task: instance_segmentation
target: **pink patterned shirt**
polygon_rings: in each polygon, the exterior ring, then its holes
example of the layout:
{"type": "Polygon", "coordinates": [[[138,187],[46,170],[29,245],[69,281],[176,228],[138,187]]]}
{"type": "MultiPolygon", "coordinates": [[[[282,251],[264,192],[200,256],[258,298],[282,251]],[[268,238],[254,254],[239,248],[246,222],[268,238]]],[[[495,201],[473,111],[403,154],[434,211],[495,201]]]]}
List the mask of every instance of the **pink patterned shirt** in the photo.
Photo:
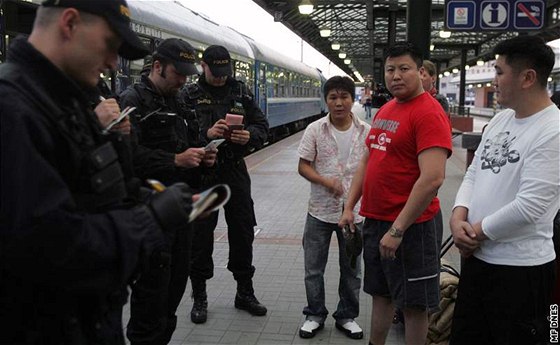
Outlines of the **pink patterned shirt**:
{"type": "MultiPolygon", "coordinates": [[[[368,124],[352,115],[354,129],[353,131],[349,156],[345,164],[339,162],[338,145],[333,131],[333,127],[328,115],[308,125],[298,148],[299,158],[312,162],[312,166],[321,176],[340,178],[345,193],[340,197],[335,197],[326,187],[313,183],[311,185],[311,190],[308,208],[308,212],[315,218],[328,223],[338,223],[354,175],[359,163],[367,149],[365,140],[370,128],[368,124]]],[[[359,216],[360,202],[358,202],[354,209],[355,222],[361,222],[364,218],[359,216]]]]}

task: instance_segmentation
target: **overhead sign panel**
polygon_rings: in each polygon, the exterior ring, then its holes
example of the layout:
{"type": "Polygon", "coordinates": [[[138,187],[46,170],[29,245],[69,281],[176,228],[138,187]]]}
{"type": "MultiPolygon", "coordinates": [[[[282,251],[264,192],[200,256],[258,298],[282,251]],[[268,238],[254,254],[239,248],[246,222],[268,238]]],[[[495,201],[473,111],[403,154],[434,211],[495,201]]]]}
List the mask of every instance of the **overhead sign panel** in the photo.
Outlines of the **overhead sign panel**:
{"type": "Polygon", "coordinates": [[[488,31],[507,31],[536,30],[541,29],[544,25],[546,7],[545,0],[472,0],[468,1],[460,0],[446,0],[446,27],[451,30],[488,31]]]}

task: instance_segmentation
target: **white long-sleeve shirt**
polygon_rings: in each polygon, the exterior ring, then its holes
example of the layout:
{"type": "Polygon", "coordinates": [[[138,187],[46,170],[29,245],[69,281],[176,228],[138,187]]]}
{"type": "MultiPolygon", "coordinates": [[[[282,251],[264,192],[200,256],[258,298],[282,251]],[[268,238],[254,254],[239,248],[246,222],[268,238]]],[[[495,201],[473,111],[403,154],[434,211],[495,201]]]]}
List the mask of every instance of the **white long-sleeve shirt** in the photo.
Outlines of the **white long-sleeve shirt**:
{"type": "Polygon", "coordinates": [[[508,109],[501,112],[491,120],[482,137],[481,143],[475,153],[474,159],[465,176],[456,198],[455,207],[460,206],[468,208],[468,222],[474,224],[482,221],[482,230],[489,239],[483,241],[479,250],[475,251],[474,256],[488,263],[517,266],[529,266],[543,264],[554,260],[555,254],[552,240],[553,230],[553,219],[559,208],[560,163],[559,156],[560,111],[554,104],[529,117],[521,119],[515,119],[515,111],[508,109]]]}

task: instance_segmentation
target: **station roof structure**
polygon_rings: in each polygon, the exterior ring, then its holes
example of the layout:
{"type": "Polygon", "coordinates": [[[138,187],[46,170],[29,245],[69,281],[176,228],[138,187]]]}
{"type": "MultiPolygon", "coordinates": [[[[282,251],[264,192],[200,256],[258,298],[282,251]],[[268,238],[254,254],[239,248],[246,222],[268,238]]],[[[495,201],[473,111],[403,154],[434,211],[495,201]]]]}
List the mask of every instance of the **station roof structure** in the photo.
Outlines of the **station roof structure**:
{"type": "MultiPolygon", "coordinates": [[[[407,37],[407,0],[252,0],[257,4],[311,45],[348,74],[354,76],[356,71],[367,80],[373,78],[379,82],[382,77],[382,60],[383,52],[391,40],[397,41],[405,41],[407,37]],[[313,5],[313,10],[309,15],[301,14],[298,8],[302,1],[313,5]],[[320,29],[330,29],[330,36],[324,38],[320,34],[320,29]],[[340,43],[340,50],[335,50],[331,47],[333,43],[340,43]],[[340,52],[347,53],[345,58],[338,57],[340,52]],[[351,63],[345,64],[344,59],[349,59],[351,63]]],[[[499,42],[518,35],[518,32],[492,31],[477,32],[473,31],[453,31],[448,39],[440,37],[440,30],[450,31],[445,28],[445,0],[432,0],[431,11],[430,59],[439,65],[440,71],[460,67],[462,49],[467,49],[467,64],[474,65],[478,59],[484,61],[494,58],[491,55],[493,47],[499,42]]],[[[527,34],[542,36],[547,42],[560,37],[560,0],[545,0],[546,20],[542,29],[527,34]]]]}

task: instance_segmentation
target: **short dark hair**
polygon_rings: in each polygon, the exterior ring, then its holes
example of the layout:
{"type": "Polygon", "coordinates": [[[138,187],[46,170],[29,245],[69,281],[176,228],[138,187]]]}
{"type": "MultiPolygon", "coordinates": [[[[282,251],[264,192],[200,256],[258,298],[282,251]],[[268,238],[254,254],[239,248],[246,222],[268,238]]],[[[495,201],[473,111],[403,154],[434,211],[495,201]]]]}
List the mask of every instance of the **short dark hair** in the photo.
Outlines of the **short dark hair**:
{"type": "Polygon", "coordinates": [[[506,63],[511,66],[514,71],[519,72],[526,68],[532,69],[536,71],[538,83],[543,87],[546,87],[548,78],[551,72],[555,62],[555,55],[552,49],[542,38],[534,36],[517,36],[517,37],[501,42],[494,48],[493,54],[504,55],[506,63]]]}
{"type": "Polygon", "coordinates": [[[346,76],[335,76],[330,78],[325,82],[324,87],[324,98],[326,102],[328,93],[332,90],[339,90],[346,91],[350,93],[353,101],[355,98],[355,85],[354,81],[350,78],[346,76]]]}
{"type": "Polygon", "coordinates": [[[422,67],[423,60],[423,56],[419,49],[414,45],[408,42],[399,42],[389,47],[386,52],[384,58],[384,62],[389,58],[398,57],[408,55],[413,59],[416,64],[418,68],[422,67]]]}

